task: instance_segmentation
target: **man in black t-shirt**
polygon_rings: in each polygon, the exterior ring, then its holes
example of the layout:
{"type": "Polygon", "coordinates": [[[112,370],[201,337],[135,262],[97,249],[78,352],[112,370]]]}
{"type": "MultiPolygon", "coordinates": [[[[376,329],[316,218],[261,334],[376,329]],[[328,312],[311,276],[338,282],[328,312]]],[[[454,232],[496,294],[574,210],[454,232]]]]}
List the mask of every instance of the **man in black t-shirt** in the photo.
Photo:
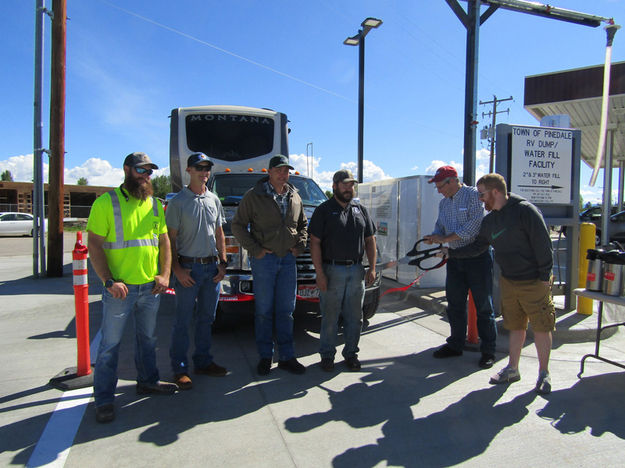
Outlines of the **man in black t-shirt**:
{"type": "Polygon", "coordinates": [[[322,317],[320,343],[321,366],[324,371],[333,371],[339,315],[343,317],[343,331],[345,343],[342,353],[348,369],[354,371],[360,370],[361,366],[357,356],[362,320],[362,312],[365,284],[372,284],[376,276],[375,266],[376,254],[375,228],[367,212],[366,208],[353,200],[355,180],[349,170],[339,170],[333,175],[333,197],[317,207],[311,219],[309,228],[311,256],[316,272],[316,282],[320,292],[320,306],[322,317]],[[366,273],[361,261],[365,251],[370,266],[366,273]]]}

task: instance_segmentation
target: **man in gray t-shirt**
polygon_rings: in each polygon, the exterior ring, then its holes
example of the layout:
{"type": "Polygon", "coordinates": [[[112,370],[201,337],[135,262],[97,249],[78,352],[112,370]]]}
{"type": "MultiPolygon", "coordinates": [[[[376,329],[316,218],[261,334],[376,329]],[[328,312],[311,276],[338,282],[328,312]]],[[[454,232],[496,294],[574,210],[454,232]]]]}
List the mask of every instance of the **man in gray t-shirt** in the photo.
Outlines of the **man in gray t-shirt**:
{"type": "Polygon", "coordinates": [[[188,371],[189,326],[193,316],[194,306],[197,310],[195,322],[195,351],[192,357],[195,373],[214,376],[225,376],[228,370],[215,363],[210,353],[212,324],[214,320],[219,297],[220,283],[226,272],[227,261],[224,232],[222,226],[226,222],[222,206],[217,196],[208,190],[206,186],[213,163],[204,153],[193,153],[187,160],[187,171],[190,176],[190,183],[177,194],[167,205],[166,217],[172,252],[172,270],[176,278],[175,284],[176,300],[176,316],[171,338],[170,357],[175,381],[181,390],[192,389],[192,383],[188,371]]]}

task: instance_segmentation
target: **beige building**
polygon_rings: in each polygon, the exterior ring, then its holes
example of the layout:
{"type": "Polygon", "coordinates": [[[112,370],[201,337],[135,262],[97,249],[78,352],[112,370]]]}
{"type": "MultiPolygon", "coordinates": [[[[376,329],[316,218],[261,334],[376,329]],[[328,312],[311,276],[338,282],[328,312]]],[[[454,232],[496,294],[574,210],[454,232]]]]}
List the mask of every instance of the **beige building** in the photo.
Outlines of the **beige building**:
{"type": "MultiPolygon", "coordinates": [[[[83,218],[87,218],[91,207],[97,197],[113,189],[113,187],[73,185],[64,185],[64,217],[83,218]]],[[[2,181],[0,184],[0,212],[12,211],[29,213],[33,213],[33,183],[27,182],[6,182],[2,181]]],[[[44,184],[44,199],[47,217],[48,195],[48,184],[44,184]]]]}

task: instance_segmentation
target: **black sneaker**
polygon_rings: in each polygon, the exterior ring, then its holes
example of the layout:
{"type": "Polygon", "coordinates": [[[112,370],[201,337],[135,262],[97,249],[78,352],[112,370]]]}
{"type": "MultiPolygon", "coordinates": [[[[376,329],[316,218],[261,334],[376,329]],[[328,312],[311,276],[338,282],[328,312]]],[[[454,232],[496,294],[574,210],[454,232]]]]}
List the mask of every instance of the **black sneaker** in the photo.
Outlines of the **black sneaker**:
{"type": "Polygon", "coordinates": [[[331,372],[334,368],[334,359],[332,358],[322,358],[320,364],[321,369],[327,372],[331,372]]]}
{"type": "Polygon", "coordinates": [[[115,415],[114,408],[113,404],[106,404],[96,408],[96,421],[99,423],[107,423],[111,422],[115,419],[115,415]]]}
{"type": "Polygon", "coordinates": [[[171,383],[158,381],[152,384],[142,383],[136,383],[136,391],[137,395],[155,394],[168,395],[174,394],[178,389],[178,385],[171,383]]]}
{"type": "Polygon", "coordinates": [[[452,348],[447,344],[445,344],[435,351],[433,353],[433,357],[439,359],[453,357],[461,356],[463,353],[462,351],[457,351],[452,348]]]}
{"type": "Polygon", "coordinates": [[[293,358],[283,361],[279,361],[278,368],[282,369],[294,374],[301,374],[305,373],[306,368],[295,359],[297,358],[293,358]]]}
{"type": "Polygon", "coordinates": [[[217,364],[213,361],[208,365],[204,367],[195,367],[194,371],[196,375],[197,374],[207,375],[215,377],[221,377],[227,375],[227,369],[217,364]]]}
{"type": "Polygon", "coordinates": [[[494,364],[495,360],[495,356],[492,354],[486,353],[482,353],[482,355],[480,359],[478,364],[480,368],[485,369],[491,368],[494,364]]]}
{"type": "Polygon", "coordinates": [[[357,371],[361,370],[361,364],[357,357],[353,356],[345,359],[345,364],[347,368],[351,371],[357,371]]]}
{"type": "Polygon", "coordinates": [[[257,366],[257,371],[258,375],[265,375],[269,374],[271,368],[272,360],[273,359],[267,358],[261,358],[257,366]]]}

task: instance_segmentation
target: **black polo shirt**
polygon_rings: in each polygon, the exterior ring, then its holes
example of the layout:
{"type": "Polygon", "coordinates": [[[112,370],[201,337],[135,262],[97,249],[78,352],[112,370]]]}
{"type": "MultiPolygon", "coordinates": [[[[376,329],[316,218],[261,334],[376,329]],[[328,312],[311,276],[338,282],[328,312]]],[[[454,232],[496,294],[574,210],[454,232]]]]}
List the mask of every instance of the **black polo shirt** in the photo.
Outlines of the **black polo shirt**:
{"type": "Polygon", "coordinates": [[[375,234],[375,227],[365,207],[352,200],[344,209],[333,197],[317,207],[313,214],[308,227],[308,232],[321,240],[322,260],[345,260],[360,261],[365,251],[364,239],[375,234]]]}

